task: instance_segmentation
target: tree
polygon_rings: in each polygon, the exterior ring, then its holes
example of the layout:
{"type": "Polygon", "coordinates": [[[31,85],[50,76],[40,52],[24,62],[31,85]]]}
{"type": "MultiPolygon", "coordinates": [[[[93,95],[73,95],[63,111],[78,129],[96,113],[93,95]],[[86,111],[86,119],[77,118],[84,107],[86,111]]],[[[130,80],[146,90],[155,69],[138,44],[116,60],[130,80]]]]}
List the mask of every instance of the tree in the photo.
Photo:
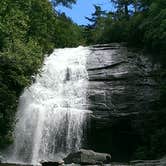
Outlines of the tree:
{"type": "Polygon", "coordinates": [[[120,13],[122,12],[127,20],[129,17],[129,11],[128,6],[132,4],[133,2],[133,0],[111,0],[112,2],[116,4],[117,12],[121,12],[120,13]]]}
{"type": "Polygon", "coordinates": [[[52,3],[54,7],[56,7],[61,4],[62,5],[70,8],[72,4],[75,4],[76,2],[76,0],[51,0],[52,3]]]}
{"type": "Polygon", "coordinates": [[[85,33],[88,35],[85,35],[86,40],[87,38],[88,43],[98,43],[98,42],[100,43],[101,36],[103,32],[104,28],[105,20],[106,16],[106,12],[102,10],[100,6],[96,5],[94,5],[95,10],[93,14],[92,12],[91,18],[87,17],[84,17],[91,22],[90,23],[89,25],[85,27],[85,33]]]}
{"type": "Polygon", "coordinates": [[[87,17],[84,17],[91,22],[91,25],[88,25],[94,28],[97,26],[100,20],[100,19],[106,15],[106,12],[104,11],[102,11],[101,7],[97,5],[94,5],[95,11],[96,12],[92,13],[92,17],[91,18],[87,17]]]}

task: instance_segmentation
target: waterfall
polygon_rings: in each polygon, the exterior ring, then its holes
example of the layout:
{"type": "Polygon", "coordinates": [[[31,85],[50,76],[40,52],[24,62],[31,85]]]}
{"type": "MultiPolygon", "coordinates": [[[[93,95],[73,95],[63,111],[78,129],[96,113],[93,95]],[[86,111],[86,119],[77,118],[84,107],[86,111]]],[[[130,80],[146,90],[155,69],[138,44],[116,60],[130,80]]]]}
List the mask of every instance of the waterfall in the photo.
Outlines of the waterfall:
{"type": "Polygon", "coordinates": [[[89,112],[86,108],[86,91],[88,84],[88,75],[86,69],[86,58],[90,52],[88,48],[82,47],[75,48],[55,49],[53,53],[48,57],[45,58],[44,64],[40,74],[37,75],[34,83],[30,87],[26,88],[20,98],[18,110],[16,118],[17,122],[15,128],[14,135],[15,137],[13,150],[11,159],[13,162],[36,163],[42,160],[55,160],[55,157],[80,149],[82,145],[83,131],[87,115],[89,112]]]}

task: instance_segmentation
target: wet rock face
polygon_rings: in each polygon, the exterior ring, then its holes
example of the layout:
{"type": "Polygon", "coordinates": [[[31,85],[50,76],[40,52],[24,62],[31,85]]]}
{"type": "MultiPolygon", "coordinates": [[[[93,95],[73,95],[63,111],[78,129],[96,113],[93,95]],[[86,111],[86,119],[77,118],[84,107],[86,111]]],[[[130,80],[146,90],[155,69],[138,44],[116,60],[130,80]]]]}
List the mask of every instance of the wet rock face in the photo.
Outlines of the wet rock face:
{"type": "Polygon", "coordinates": [[[131,51],[119,44],[113,44],[109,45],[95,46],[91,48],[92,52],[87,61],[87,67],[89,78],[88,98],[89,102],[88,104],[89,108],[93,113],[93,117],[91,119],[91,127],[88,138],[89,142],[89,146],[97,151],[111,153],[113,160],[123,160],[121,161],[129,160],[133,151],[135,148],[139,139],[139,133],[137,133],[135,129],[138,127],[139,115],[141,113],[146,113],[151,111],[154,103],[158,100],[159,96],[159,90],[158,85],[154,78],[154,74],[157,69],[156,65],[153,65],[147,56],[131,51]]]}

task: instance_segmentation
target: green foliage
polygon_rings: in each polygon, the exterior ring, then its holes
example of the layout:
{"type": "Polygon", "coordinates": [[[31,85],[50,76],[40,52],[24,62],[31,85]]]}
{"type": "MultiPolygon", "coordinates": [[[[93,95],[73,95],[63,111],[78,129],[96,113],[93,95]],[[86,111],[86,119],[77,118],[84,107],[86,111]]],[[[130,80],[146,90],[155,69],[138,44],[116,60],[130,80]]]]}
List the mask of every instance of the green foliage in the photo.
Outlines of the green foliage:
{"type": "Polygon", "coordinates": [[[56,21],[56,28],[54,32],[54,37],[55,35],[54,42],[57,47],[63,47],[68,46],[66,47],[71,47],[79,45],[86,43],[85,42],[82,35],[82,28],[75,24],[69,19],[71,18],[67,18],[65,14],[64,13],[60,14],[56,21]]]}
{"type": "MultiPolygon", "coordinates": [[[[104,17],[101,17],[101,15],[95,15],[95,20],[94,17],[88,20],[92,21],[90,26],[86,27],[86,33],[91,34],[87,40],[90,44],[97,43],[121,42],[127,42],[131,46],[137,47],[141,47],[147,50],[158,54],[158,58],[162,63],[166,62],[166,56],[165,58],[166,50],[166,46],[165,48],[166,42],[166,1],[164,0],[125,0],[110,0],[116,4],[117,10],[113,13],[105,13],[104,17]]],[[[97,10],[101,12],[101,8],[95,8],[95,12],[91,15],[93,16],[97,11],[97,10]]]]}
{"type": "Polygon", "coordinates": [[[106,13],[105,11],[102,11],[100,6],[94,5],[95,10],[93,14],[92,12],[92,17],[90,18],[86,17],[86,19],[87,19],[92,23],[85,29],[84,33],[86,34],[85,37],[87,40],[87,42],[92,43],[101,43],[102,39],[101,40],[103,33],[104,27],[103,27],[105,23],[105,19],[106,13]]]}
{"type": "MultiPolygon", "coordinates": [[[[14,119],[17,107],[19,97],[21,93],[25,87],[30,85],[31,81],[31,76],[36,74],[41,66],[44,58],[44,55],[49,52],[56,47],[70,47],[85,43],[82,34],[82,28],[73,23],[72,21],[63,14],[57,14],[54,10],[51,4],[48,0],[4,0],[0,2],[0,71],[0,137],[0,148],[3,148],[12,142],[12,132],[14,123],[14,119]]],[[[63,0],[57,0],[56,3],[61,4],[68,6],[76,1],[74,0],[69,1],[63,0]]]]}
{"type": "Polygon", "coordinates": [[[117,13],[122,13],[122,15],[120,15],[126,19],[130,18],[129,17],[129,11],[128,6],[132,4],[134,1],[132,0],[111,0],[112,2],[116,4],[117,8],[117,13]]]}

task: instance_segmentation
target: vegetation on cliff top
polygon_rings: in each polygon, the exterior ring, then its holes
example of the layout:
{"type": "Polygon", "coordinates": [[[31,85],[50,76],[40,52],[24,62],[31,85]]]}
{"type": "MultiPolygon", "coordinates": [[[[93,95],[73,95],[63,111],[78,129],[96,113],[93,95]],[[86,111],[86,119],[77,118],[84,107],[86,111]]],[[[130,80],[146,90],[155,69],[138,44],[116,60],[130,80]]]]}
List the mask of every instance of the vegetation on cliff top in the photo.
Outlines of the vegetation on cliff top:
{"type": "Polygon", "coordinates": [[[116,12],[108,12],[102,11],[101,7],[95,5],[95,12],[93,13],[91,18],[87,18],[91,23],[85,27],[85,35],[88,43],[100,43],[123,42],[127,42],[130,46],[143,48],[153,53],[156,53],[157,58],[162,62],[166,62],[166,56],[165,58],[166,50],[166,1],[164,0],[110,0],[115,4],[116,12]]]}

